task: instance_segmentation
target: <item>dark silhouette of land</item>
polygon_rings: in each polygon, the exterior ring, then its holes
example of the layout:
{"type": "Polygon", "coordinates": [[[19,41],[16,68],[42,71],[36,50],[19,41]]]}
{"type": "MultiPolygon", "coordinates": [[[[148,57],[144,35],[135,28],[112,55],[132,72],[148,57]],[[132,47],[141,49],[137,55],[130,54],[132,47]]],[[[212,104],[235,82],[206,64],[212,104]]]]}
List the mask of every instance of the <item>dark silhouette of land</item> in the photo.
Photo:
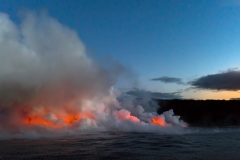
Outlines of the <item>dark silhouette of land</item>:
{"type": "Polygon", "coordinates": [[[179,115],[183,121],[184,121],[190,125],[188,126],[201,127],[217,127],[236,126],[240,126],[240,100],[156,100],[160,106],[161,107],[157,110],[158,114],[162,114],[162,113],[171,109],[173,109],[175,115],[179,115]]]}

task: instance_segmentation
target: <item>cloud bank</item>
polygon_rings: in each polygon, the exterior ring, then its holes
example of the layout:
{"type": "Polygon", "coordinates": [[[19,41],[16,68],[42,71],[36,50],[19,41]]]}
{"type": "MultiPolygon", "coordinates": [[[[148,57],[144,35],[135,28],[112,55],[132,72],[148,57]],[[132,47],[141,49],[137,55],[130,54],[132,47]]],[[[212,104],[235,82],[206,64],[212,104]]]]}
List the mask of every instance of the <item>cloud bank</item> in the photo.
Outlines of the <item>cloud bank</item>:
{"type": "Polygon", "coordinates": [[[229,71],[221,73],[208,75],[207,76],[203,76],[199,78],[188,83],[196,89],[201,89],[216,90],[218,91],[223,90],[232,91],[236,91],[240,89],[240,71],[236,70],[229,70],[229,71]]]}
{"type": "Polygon", "coordinates": [[[179,96],[180,92],[165,93],[159,92],[154,92],[143,90],[130,90],[132,91],[128,91],[127,94],[132,95],[133,95],[139,98],[146,97],[148,95],[150,97],[157,99],[181,99],[182,97],[180,94],[179,96]]]}
{"type": "Polygon", "coordinates": [[[151,79],[151,81],[160,81],[164,83],[173,83],[180,84],[184,84],[180,78],[171,77],[163,76],[164,77],[156,78],[151,79]]]}

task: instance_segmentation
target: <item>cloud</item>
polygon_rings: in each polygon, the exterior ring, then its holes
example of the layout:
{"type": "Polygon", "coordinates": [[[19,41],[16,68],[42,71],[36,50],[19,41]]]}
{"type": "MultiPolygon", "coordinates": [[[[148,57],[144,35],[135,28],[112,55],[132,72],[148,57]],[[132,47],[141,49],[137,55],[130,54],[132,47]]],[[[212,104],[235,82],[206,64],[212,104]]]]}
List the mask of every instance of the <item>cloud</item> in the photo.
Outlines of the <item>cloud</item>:
{"type": "Polygon", "coordinates": [[[216,74],[206,75],[208,76],[203,76],[195,80],[188,82],[188,84],[189,84],[195,88],[199,89],[218,90],[218,91],[221,90],[233,91],[240,90],[240,70],[234,70],[230,69],[228,71],[216,74]]]}
{"type": "Polygon", "coordinates": [[[164,83],[171,83],[184,84],[180,78],[171,77],[163,76],[163,77],[150,79],[153,81],[160,81],[164,83]]]}
{"type": "Polygon", "coordinates": [[[149,97],[157,99],[180,99],[183,97],[180,94],[181,92],[164,93],[160,92],[154,92],[142,90],[130,90],[132,91],[128,91],[127,94],[135,96],[139,98],[145,97],[149,97]]]}

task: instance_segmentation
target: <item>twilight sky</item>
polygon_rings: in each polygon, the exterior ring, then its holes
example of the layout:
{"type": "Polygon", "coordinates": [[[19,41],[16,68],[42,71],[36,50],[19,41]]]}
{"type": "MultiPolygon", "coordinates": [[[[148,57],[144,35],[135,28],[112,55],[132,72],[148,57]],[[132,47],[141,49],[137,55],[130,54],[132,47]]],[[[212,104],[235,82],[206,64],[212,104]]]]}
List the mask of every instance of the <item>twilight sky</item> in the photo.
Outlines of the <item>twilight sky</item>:
{"type": "Polygon", "coordinates": [[[147,90],[153,93],[164,92],[176,94],[175,92],[184,98],[207,99],[226,99],[240,97],[240,71],[238,70],[240,59],[240,2],[236,0],[128,0],[37,0],[0,0],[0,11],[9,14],[11,19],[17,23],[19,22],[18,14],[20,10],[27,9],[36,11],[44,9],[48,11],[49,15],[55,18],[63,24],[77,31],[81,39],[86,46],[88,51],[96,57],[100,57],[109,56],[130,68],[139,76],[139,87],[143,90],[147,90]]]}

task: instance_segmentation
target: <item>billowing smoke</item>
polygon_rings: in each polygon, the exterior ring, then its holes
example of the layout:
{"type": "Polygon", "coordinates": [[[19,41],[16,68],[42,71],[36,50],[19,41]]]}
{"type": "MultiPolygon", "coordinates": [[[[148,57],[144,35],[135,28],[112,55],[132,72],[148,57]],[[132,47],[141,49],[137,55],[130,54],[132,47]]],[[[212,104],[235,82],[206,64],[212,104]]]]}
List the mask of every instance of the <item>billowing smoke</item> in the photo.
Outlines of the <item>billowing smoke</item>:
{"type": "Polygon", "coordinates": [[[128,71],[119,64],[109,63],[109,65],[103,65],[95,60],[88,57],[86,53],[85,47],[74,30],[70,29],[47,15],[29,12],[31,13],[24,14],[20,25],[17,25],[12,22],[7,14],[0,13],[0,126],[1,138],[55,137],[65,135],[76,135],[84,131],[107,131],[111,130],[134,131],[141,131],[165,133],[179,133],[185,124],[179,120],[179,117],[173,116],[173,112],[169,111],[160,116],[155,113],[146,113],[143,106],[138,105],[135,99],[118,91],[113,88],[120,76],[128,71]]]}

